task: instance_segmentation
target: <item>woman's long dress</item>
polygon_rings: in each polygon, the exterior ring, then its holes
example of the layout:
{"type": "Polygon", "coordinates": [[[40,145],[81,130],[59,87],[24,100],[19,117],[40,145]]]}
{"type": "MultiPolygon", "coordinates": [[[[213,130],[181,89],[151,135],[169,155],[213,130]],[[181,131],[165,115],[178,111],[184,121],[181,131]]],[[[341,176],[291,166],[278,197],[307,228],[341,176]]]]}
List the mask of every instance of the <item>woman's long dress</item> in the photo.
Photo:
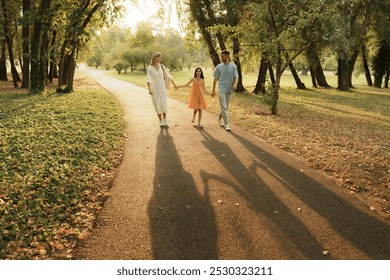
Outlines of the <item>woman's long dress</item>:
{"type": "MultiPolygon", "coordinates": [[[[166,86],[164,80],[164,76],[162,68],[160,64],[158,71],[153,65],[149,65],[147,69],[147,74],[146,81],[150,84],[153,95],[151,95],[152,102],[154,106],[155,110],[157,114],[168,113],[167,104],[167,91],[166,86]]],[[[166,70],[167,77],[170,81],[173,79],[171,75],[166,70]]]]}

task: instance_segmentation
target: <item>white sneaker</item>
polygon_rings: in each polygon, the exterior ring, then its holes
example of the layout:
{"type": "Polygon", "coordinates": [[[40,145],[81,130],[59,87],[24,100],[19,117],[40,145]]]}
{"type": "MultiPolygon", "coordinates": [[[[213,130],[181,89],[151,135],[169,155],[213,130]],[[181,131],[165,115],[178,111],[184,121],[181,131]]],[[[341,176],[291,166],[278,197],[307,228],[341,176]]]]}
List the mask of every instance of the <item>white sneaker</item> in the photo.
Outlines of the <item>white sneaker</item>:
{"type": "Polygon", "coordinates": [[[164,127],[165,125],[164,120],[160,120],[160,127],[164,127]]]}
{"type": "Polygon", "coordinates": [[[225,125],[225,130],[227,131],[231,131],[231,129],[229,125],[227,125],[229,124],[225,125]]]}
{"type": "Polygon", "coordinates": [[[169,127],[169,124],[165,118],[164,123],[165,128],[166,127],[169,127]]]}

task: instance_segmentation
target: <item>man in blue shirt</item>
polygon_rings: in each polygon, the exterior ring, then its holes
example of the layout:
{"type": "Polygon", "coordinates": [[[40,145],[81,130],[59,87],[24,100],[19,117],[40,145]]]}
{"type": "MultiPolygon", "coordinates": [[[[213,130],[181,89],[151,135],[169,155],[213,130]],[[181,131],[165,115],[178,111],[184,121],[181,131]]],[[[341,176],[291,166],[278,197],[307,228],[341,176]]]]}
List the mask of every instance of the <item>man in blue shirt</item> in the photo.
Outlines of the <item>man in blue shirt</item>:
{"type": "Polygon", "coordinates": [[[230,128],[228,114],[228,109],[230,100],[233,93],[237,88],[238,78],[238,73],[236,65],[230,61],[230,54],[228,50],[223,50],[221,54],[222,63],[218,64],[213,74],[214,79],[213,86],[212,96],[216,95],[215,91],[217,82],[218,84],[218,92],[220,108],[220,113],[218,119],[221,126],[222,124],[222,119],[223,119],[226,131],[230,131],[230,128]]]}

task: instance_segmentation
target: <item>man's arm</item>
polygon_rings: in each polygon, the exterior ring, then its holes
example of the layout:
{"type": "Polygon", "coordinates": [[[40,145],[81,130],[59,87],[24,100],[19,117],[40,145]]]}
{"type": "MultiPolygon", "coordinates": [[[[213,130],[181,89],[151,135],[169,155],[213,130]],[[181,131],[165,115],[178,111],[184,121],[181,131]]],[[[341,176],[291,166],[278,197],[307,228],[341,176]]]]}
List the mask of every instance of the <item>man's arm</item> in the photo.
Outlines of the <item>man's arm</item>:
{"type": "Polygon", "coordinates": [[[234,77],[233,90],[236,91],[237,89],[239,75],[238,77],[238,70],[236,65],[233,66],[235,66],[234,69],[234,75],[235,79],[234,77]]]}
{"type": "Polygon", "coordinates": [[[238,77],[237,76],[234,80],[233,89],[235,92],[237,89],[238,81],[238,77]]]}
{"type": "Polygon", "coordinates": [[[216,87],[218,80],[217,78],[214,78],[213,85],[213,89],[211,95],[214,97],[216,94],[215,89],[216,91],[216,87]]]}

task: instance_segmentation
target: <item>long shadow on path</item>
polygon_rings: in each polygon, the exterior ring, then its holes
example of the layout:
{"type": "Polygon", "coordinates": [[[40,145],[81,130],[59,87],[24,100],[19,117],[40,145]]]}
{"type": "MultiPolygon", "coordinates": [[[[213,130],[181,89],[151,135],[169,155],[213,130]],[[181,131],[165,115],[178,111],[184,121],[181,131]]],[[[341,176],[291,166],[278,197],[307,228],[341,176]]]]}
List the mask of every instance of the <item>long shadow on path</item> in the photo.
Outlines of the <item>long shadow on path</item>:
{"type": "MultiPolygon", "coordinates": [[[[328,225],[334,229],[339,235],[372,259],[390,259],[390,226],[374,217],[357,208],[339,195],[305,174],[275,157],[247,139],[233,132],[231,134],[250,152],[268,169],[277,175],[279,182],[291,193],[302,201],[314,211],[327,221],[328,225]]],[[[256,166],[252,166],[250,174],[255,174],[256,166]]],[[[285,225],[281,225],[287,231],[291,230],[285,225]]],[[[226,166],[230,169],[235,172],[233,166],[226,166]]],[[[252,201],[259,205],[257,198],[252,201]]],[[[305,241],[312,242],[311,238],[305,241]]],[[[307,257],[315,257],[308,254],[307,257]]],[[[278,201],[272,201],[269,203],[274,203],[278,201]]],[[[238,172],[234,175],[238,176],[238,172]]],[[[255,206],[260,210],[259,206],[255,206]]]]}
{"type": "MultiPolygon", "coordinates": [[[[271,229],[274,237],[285,250],[285,254],[290,259],[327,259],[322,253],[323,249],[315,237],[311,235],[306,227],[276,195],[267,185],[267,183],[249,170],[234,153],[228,144],[217,140],[204,130],[200,131],[206,140],[202,142],[206,147],[220,162],[224,167],[236,180],[239,184],[230,181],[225,178],[205,173],[202,175],[205,182],[212,179],[220,182],[231,187],[248,202],[252,209],[264,216],[268,222],[264,227],[271,229]],[[284,214],[276,218],[275,209],[279,212],[284,214]],[[221,152],[225,157],[220,156],[221,152]]],[[[260,255],[268,254],[264,252],[248,252],[252,259],[258,259],[260,255]]],[[[249,240],[250,237],[241,236],[241,238],[249,240]]]]}
{"type": "Polygon", "coordinates": [[[154,192],[148,208],[152,239],[152,243],[154,259],[218,259],[217,246],[217,232],[214,212],[209,200],[208,192],[204,191],[203,197],[199,192],[192,176],[184,170],[183,166],[173,140],[169,133],[169,129],[161,129],[157,141],[155,165],[154,192]]]}

